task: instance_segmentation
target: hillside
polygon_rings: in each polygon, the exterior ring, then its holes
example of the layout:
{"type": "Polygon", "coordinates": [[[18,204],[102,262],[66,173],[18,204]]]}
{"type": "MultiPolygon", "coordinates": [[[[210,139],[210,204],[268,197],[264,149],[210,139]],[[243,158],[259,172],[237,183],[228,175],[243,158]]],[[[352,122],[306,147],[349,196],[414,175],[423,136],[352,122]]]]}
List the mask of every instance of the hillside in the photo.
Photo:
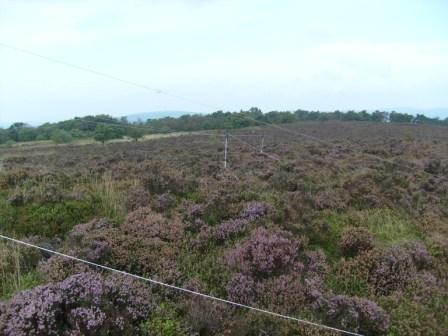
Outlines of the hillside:
{"type": "MultiPolygon", "coordinates": [[[[216,135],[208,137],[189,135],[147,141],[78,146],[56,146],[40,148],[0,148],[0,231],[6,235],[116,269],[240,303],[366,335],[445,335],[447,330],[446,315],[448,308],[448,133],[444,127],[429,125],[389,124],[371,122],[310,121],[282,125],[282,129],[272,127],[232,130],[230,139],[227,170],[223,168],[223,137],[216,135]],[[258,152],[263,133],[265,156],[258,152]]],[[[292,322],[167,289],[28,248],[1,241],[0,250],[14,253],[0,253],[0,335],[11,329],[26,335],[35,324],[47,331],[62,335],[62,331],[93,335],[340,335],[314,326],[292,322]]]]}
{"type": "MultiPolygon", "coordinates": [[[[374,111],[370,113],[364,110],[343,112],[339,111],[327,112],[299,110],[291,111],[272,111],[265,113],[255,107],[246,111],[232,112],[217,111],[209,114],[184,114],[179,117],[165,117],[156,119],[140,120],[135,123],[125,117],[117,118],[107,115],[102,115],[79,117],[55,123],[46,123],[38,127],[33,127],[23,123],[15,123],[6,129],[0,128],[0,144],[12,144],[16,142],[24,142],[52,140],[57,143],[68,143],[73,140],[95,138],[100,141],[105,141],[127,137],[137,139],[146,134],[154,134],[178,132],[188,132],[206,130],[214,130],[237,129],[252,126],[258,126],[274,124],[288,124],[300,121],[356,121],[386,123],[413,124],[423,124],[448,126],[448,118],[444,119],[433,118],[420,114],[414,115],[405,113],[380,111],[374,111]]],[[[134,114],[131,119],[139,116],[134,114]]]]}

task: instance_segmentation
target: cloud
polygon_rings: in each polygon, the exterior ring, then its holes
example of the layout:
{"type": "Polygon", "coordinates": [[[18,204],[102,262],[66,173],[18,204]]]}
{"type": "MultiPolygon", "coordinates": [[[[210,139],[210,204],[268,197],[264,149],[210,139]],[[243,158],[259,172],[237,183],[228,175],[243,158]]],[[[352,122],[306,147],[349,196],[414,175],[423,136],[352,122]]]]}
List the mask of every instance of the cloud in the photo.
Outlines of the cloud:
{"type": "MultiPolygon", "coordinates": [[[[313,2],[294,0],[286,0],[279,3],[265,0],[174,0],[120,1],[116,0],[66,1],[0,1],[2,8],[0,15],[0,32],[3,42],[129,80],[156,87],[227,109],[236,109],[257,105],[265,109],[306,107],[311,108],[332,108],[384,106],[447,106],[448,100],[444,88],[448,87],[448,26],[440,8],[432,2],[421,4],[381,0],[365,3],[349,0],[339,2],[319,0],[313,2]]],[[[194,110],[194,106],[183,107],[180,101],[155,98],[144,91],[0,48],[0,108],[9,112],[11,118],[27,118],[30,110],[43,115],[57,115],[58,109],[78,114],[129,108],[134,112],[172,108],[194,110]]]]}

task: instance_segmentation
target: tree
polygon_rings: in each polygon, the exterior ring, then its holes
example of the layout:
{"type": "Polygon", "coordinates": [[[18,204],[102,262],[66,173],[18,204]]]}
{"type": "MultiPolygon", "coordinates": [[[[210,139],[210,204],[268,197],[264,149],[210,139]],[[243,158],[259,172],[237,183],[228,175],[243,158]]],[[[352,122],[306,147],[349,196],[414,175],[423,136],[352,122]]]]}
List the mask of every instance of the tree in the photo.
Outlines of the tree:
{"type": "Polygon", "coordinates": [[[121,136],[117,134],[113,127],[108,126],[106,125],[100,124],[96,126],[94,136],[95,141],[99,141],[104,145],[106,141],[117,138],[120,138],[121,136]]]}
{"type": "Polygon", "coordinates": [[[127,135],[133,139],[135,141],[137,141],[144,136],[144,131],[142,129],[135,127],[136,128],[131,128],[127,131],[127,135]]]}
{"type": "Polygon", "coordinates": [[[392,111],[390,114],[390,121],[392,122],[405,123],[409,123],[415,118],[412,115],[403,113],[399,113],[395,111],[392,111]]]}
{"type": "Polygon", "coordinates": [[[8,133],[7,130],[5,130],[1,128],[0,129],[0,144],[2,144],[6,143],[9,139],[8,133]]]}
{"type": "Polygon", "coordinates": [[[52,135],[51,138],[51,140],[58,144],[67,143],[71,142],[73,139],[72,135],[68,132],[63,130],[55,130],[52,135]]]}

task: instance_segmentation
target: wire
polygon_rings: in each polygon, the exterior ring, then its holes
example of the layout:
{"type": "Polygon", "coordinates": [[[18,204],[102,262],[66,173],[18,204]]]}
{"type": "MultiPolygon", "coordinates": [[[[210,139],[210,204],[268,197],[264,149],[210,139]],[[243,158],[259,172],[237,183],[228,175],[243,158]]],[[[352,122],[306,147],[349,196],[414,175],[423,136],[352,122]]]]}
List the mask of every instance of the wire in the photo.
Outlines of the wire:
{"type": "MultiPolygon", "coordinates": [[[[111,75],[88,68],[80,66],[40,54],[26,49],[20,48],[1,42],[0,41],[0,46],[6,48],[26,54],[41,58],[51,62],[59,64],[73,68],[120,82],[154,92],[158,94],[161,94],[213,109],[219,110],[219,108],[209,104],[177,95],[155,88],[142,84],[127,80],[111,75]]],[[[278,125],[256,119],[246,115],[238,115],[236,116],[278,129],[290,134],[303,137],[334,148],[336,145],[328,141],[322,139],[315,136],[300,132],[287,129],[278,125]]],[[[402,163],[398,163],[392,160],[373,154],[366,153],[358,150],[346,147],[353,152],[359,152],[360,154],[391,165],[405,168],[413,171],[416,168],[402,163]]],[[[421,170],[425,175],[432,175],[424,170],[421,170]]]]}
{"type": "MultiPolygon", "coordinates": [[[[325,145],[334,148],[338,146],[338,145],[328,141],[322,139],[315,136],[300,132],[291,130],[287,128],[279,126],[280,125],[270,123],[253,118],[249,116],[240,116],[240,117],[265,125],[278,129],[290,134],[310,139],[314,141],[325,145]]],[[[398,163],[390,159],[384,158],[380,156],[373,154],[363,152],[349,147],[344,147],[353,152],[357,152],[364,156],[372,158],[378,161],[384,162],[394,166],[405,168],[410,170],[414,170],[416,168],[406,164],[398,163]]],[[[424,170],[420,171],[427,175],[432,175],[424,170]]]]}
{"type": "Polygon", "coordinates": [[[360,336],[364,336],[354,332],[347,331],[329,326],[293,317],[254,307],[239,303],[202,293],[184,288],[172,285],[150,278],[144,277],[116,269],[66,254],[20,240],[16,239],[0,234],[0,238],[9,241],[29,247],[35,248],[48,253],[56,255],[92,266],[133,278],[158,285],[168,288],[216,301],[258,312],[280,318],[318,327],[320,328],[338,332],[349,335],[360,336]]]}
{"type": "Polygon", "coordinates": [[[99,76],[113,80],[144,89],[155,93],[182,100],[205,107],[209,108],[216,109],[214,106],[198,101],[178,95],[156,88],[124,79],[105,73],[99,71],[60,60],[40,54],[26,49],[20,48],[1,42],[0,41],[0,46],[9,49],[44,59],[48,61],[69,67],[86,72],[99,76]]]}
{"type": "Polygon", "coordinates": [[[268,154],[264,152],[260,152],[260,149],[246,141],[243,140],[235,136],[236,135],[229,134],[230,137],[250,147],[255,150],[260,154],[265,156],[275,161],[282,161],[281,159],[273,155],[268,154]]]}

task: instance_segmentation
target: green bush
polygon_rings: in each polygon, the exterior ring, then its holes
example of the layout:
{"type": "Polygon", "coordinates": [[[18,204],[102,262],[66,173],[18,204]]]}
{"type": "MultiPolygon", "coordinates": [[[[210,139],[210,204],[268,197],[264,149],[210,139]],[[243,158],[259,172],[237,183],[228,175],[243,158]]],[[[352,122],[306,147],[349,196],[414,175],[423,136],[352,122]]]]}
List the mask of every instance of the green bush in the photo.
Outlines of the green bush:
{"type": "Polygon", "coordinates": [[[16,219],[11,221],[0,220],[0,229],[15,233],[20,236],[25,236],[36,235],[50,237],[63,234],[72,228],[76,224],[89,221],[95,214],[95,207],[93,203],[82,201],[67,201],[62,203],[46,204],[40,205],[36,204],[32,204],[17,208],[14,218],[7,212],[4,216],[16,219]]]}
{"type": "Polygon", "coordinates": [[[56,130],[52,133],[51,138],[51,140],[58,144],[67,143],[71,142],[73,139],[72,135],[68,132],[63,130],[56,130]]]}
{"type": "Polygon", "coordinates": [[[174,308],[168,304],[162,303],[151,315],[149,319],[141,325],[141,328],[143,335],[158,336],[175,336],[179,335],[182,336],[187,335],[186,329],[182,327],[179,316],[174,308]]]}
{"type": "Polygon", "coordinates": [[[4,228],[10,227],[14,222],[15,224],[17,216],[17,212],[15,208],[5,199],[4,198],[0,198],[0,228],[1,232],[4,228]]]}

